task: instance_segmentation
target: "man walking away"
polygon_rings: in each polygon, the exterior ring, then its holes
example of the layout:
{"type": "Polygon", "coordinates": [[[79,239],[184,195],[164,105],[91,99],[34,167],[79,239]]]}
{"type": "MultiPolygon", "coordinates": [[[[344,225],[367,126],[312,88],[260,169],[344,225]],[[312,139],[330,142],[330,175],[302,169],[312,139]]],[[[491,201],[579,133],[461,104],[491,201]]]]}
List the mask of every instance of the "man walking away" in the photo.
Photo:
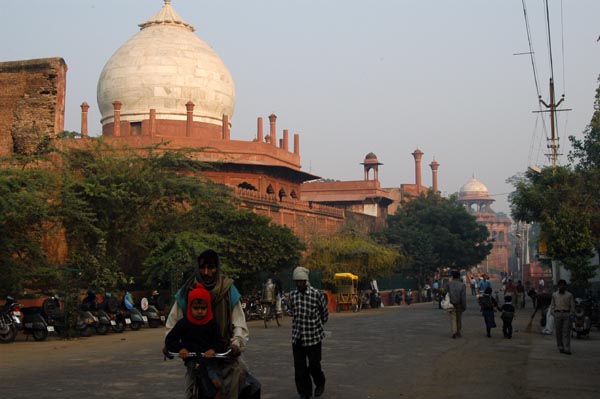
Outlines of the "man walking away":
{"type": "Polygon", "coordinates": [[[448,289],[450,301],[454,307],[450,313],[451,317],[452,338],[461,337],[462,323],[462,314],[466,309],[466,285],[460,280],[460,272],[457,270],[452,270],[452,281],[449,282],[448,289]]]}
{"type": "Polygon", "coordinates": [[[570,317],[574,314],[575,308],[574,299],[572,294],[566,290],[566,281],[562,278],[558,283],[558,290],[553,293],[550,307],[555,319],[555,330],[557,345],[560,352],[571,356],[570,343],[570,336],[571,330],[570,317]]]}
{"type": "Polygon", "coordinates": [[[294,362],[296,387],[301,399],[307,399],[312,397],[312,382],[316,387],[314,392],[315,398],[323,395],[325,384],[325,376],[321,368],[322,341],[325,336],[323,326],[328,320],[327,300],[322,292],[308,285],[309,275],[309,270],[303,267],[297,267],[293,272],[293,279],[296,285],[296,289],[290,293],[290,309],[293,315],[292,338],[292,345],[294,362]]]}

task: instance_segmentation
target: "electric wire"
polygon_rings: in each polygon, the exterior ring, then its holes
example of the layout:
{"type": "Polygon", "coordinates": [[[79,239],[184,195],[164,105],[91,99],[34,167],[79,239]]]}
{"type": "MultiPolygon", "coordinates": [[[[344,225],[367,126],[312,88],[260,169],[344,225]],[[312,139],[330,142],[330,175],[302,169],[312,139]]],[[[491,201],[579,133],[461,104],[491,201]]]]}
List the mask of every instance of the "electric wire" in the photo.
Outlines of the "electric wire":
{"type": "MultiPolygon", "coordinates": [[[[565,57],[564,24],[564,15],[563,0],[561,0],[561,42],[562,64],[562,77],[563,81],[562,90],[564,96],[566,92],[566,78],[565,57]]],[[[567,139],[568,114],[568,113],[567,111],[564,120],[564,126],[562,130],[563,139],[567,139]]],[[[558,157],[559,165],[560,163],[560,157],[558,157]]],[[[559,144],[560,142],[560,135],[559,137],[559,144]]],[[[558,120],[558,114],[557,116],[557,122],[558,120]]]]}
{"type": "Polygon", "coordinates": [[[537,165],[539,159],[539,155],[542,150],[543,142],[544,144],[548,138],[548,133],[545,119],[541,117],[543,135],[545,136],[546,140],[541,137],[536,139],[537,135],[536,133],[541,113],[543,109],[539,100],[541,97],[541,92],[539,84],[536,62],[532,39],[531,30],[527,10],[526,1],[522,0],[522,5],[528,42],[530,59],[532,68],[537,98],[536,97],[539,112],[536,119],[535,124],[534,133],[532,137],[528,162],[528,164],[531,163],[534,144],[537,143],[537,155],[535,161],[537,165]]]}
{"type": "MultiPolygon", "coordinates": [[[[550,66],[550,71],[551,81],[554,82],[554,69],[553,60],[552,45],[550,24],[549,9],[548,0],[545,0],[546,17],[547,39],[548,50],[550,66]]],[[[558,155],[559,142],[560,135],[558,131],[558,123],[557,112],[554,112],[554,125],[555,129],[554,136],[550,139],[552,142],[552,150],[548,157],[553,158],[555,154],[558,155]],[[558,141],[555,145],[554,140],[558,141]]],[[[550,98],[551,106],[554,106],[554,98],[550,98]]],[[[559,160],[557,155],[556,160],[559,160]]]]}

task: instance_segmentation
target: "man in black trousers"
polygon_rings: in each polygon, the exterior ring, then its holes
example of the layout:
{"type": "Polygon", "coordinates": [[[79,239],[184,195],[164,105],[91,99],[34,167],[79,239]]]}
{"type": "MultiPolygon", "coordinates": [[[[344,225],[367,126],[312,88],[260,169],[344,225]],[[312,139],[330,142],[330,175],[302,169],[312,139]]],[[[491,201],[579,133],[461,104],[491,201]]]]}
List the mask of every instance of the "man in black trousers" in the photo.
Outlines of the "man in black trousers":
{"type": "Polygon", "coordinates": [[[301,399],[307,399],[312,397],[312,382],[315,386],[314,396],[318,397],[323,394],[325,385],[325,376],[321,368],[322,341],[325,336],[323,326],[328,320],[327,300],[322,292],[308,285],[309,275],[309,270],[303,267],[297,267],[293,273],[293,279],[296,285],[296,289],[290,293],[290,309],[293,316],[292,343],[295,373],[295,384],[301,399]]]}

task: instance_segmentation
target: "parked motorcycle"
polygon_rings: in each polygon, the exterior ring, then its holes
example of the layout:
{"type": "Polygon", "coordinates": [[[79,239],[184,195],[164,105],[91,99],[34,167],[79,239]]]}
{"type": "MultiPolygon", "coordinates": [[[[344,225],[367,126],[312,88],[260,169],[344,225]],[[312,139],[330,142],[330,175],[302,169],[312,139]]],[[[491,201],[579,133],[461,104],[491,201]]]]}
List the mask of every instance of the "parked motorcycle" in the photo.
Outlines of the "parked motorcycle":
{"type": "Polygon", "coordinates": [[[19,303],[11,296],[7,296],[6,303],[5,301],[4,309],[11,317],[18,331],[21,328],[23,315],[21,310],[23,306],[19,303]]]}
{"type": "Polygon", "coordinates": [[[162,324],[166,323],[167,312],[166,305],[165,301],[161,295],[158,290],[154,290],[148,301],[149,305],[154,307],[158,313],[162,324]]]}
{"type": "Polygon", "coordinates": [[[95,292],[91,290],[88,290],[86,298],[82,302],[80,309],[85,312],[88,311],[99,320],[96,326],[96,333],[100,335],[105,335],[111,327],[111,318],[107,312],[100,308],[95,292]]]}
{"type": "Polygon", "coordinates": [[[377,308],[381,307],[381,301],[382,303],[381,296],[379,292],[380,291],[372,290],[370,294],[369,300],[369,304],[371,308],[377,308]]]}
{"type": "Polygon", "coordinates": [[[247,321],[258,319],[262,317],[263,312],[262,305],[260,301],[260,296],[254,296],[252,297],[243,297],[241,300],[242,307],[247,321]]]}
{"type": "Polygon", "coordinates": [[[571,321],[572,331],[577,338],[585,337],[588,336],[591,329],[592,322],[590,316],[586,312],[586,305],[581,304],[583,302],[580,298],[576,298],[575,313],[571,321]]]}
{"type": "Polygon", "coordinates": [[[110,326],[114,332],[118,333],[122,333],[125,328],[125,320],[124,316],[120,313],[118,301],[112,294],[108,292],[104,294],[104,300],[98,304],[99,311],[103,311],[109,319],[110,326]]]}
{"type": "MultiPolygon", "coordinates": [[[[65,322],[65,314],[61,309],[59,296],[55,294],[52,297],[45,300],[42,306],[44,316],[49,327],[53,327],[48,331],[56,331],[59,335],[63,335],[66,329],[65,322]]],[[[95,332],[100,324],[98,317],[89,310],[80,310],[76,324],[76,327],[81,337],[89,337],[95,332]]]]}
{"type": "Polygon", "coordinates": [[[407,289],[405,293],[405,301],[406,305],[410,305],[411,304],[413,299],[412,291],[411,289],[407,289]]]}
{"type": "Polygon", "coordinates": [[[281,298],[281,303],[282,311],[285,315],[292,316],[294,316],[293,315],[288,303],[288,297],[285,296],[287,295],[282,295],[281,298]]]}
{"type": "MultiPolygon", "coordinates": [[[[43,314],[43,308],[39,306],[32,307],[25,307],[21,309],[23,316],[23,320],[22,324],[23,328],[23,331],[27,336],[32,335],[35,341],[43,341],[47,339],[49,333],[48,324],[43,314]]],[[[52,328],[49,330],[53,330],[52,328]]]]}
{"type": "Polygon", "coordinates": [[[163,324],[164,319],[165,321],[164,315],[162,318],[157,308],[149,303],[148,299],[143,297],[139,304],[139,310],[141,311],[142,317],[145,317],[146,322],[150,328],[156,328],[163,324]]]}
{"type": "Polygon", "coordinates": [[[0,309],[0,343],[9,343],[14,341],[17,335],[21,322],[21,318],[20,305],[11,296],[7,296],[6,303],[0,309]]]}

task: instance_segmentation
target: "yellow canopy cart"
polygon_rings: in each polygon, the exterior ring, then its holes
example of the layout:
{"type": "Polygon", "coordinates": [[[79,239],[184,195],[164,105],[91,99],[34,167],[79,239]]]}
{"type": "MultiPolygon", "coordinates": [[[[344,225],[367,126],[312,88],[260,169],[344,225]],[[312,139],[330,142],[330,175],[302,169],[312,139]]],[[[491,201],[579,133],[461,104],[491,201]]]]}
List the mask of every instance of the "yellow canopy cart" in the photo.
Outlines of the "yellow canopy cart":
{"type": "Polygon", "coordinates": [[[334,282],[336,290],[337,300],[336,309],[337,313],[343,309],[347,310],[352,309],[355,313],[360,309],[358,291],[358,276],[350,273],[334,273],[334,282]]]}

